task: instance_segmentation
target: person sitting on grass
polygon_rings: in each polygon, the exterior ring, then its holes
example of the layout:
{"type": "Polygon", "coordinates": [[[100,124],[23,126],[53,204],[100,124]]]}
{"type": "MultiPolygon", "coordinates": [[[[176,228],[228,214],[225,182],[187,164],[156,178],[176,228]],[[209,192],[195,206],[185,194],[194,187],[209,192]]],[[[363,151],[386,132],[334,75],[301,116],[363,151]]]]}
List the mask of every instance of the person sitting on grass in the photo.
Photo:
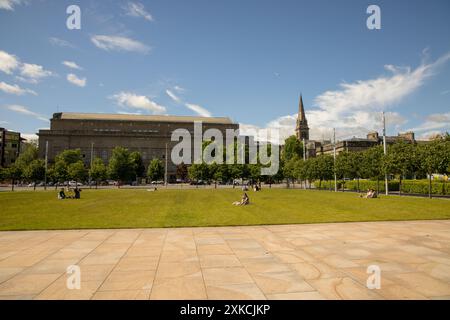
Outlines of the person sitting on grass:
{"type": "Polygon", "coordinates": [[[63,188],[61,188],[58,194],[58,199],[61,200],[66,198],[66,196],[63,188]]]}
{"type": "Polygon", "coordinates": [[[233,205],[237,206],[241,206],[248,205],[249,203],[249,199],[248,195],[244,192],[244,193],[242,197],[241,201],[239,201],[233,202],[233,205]]]}
{"type": "Polygon", "coordinates": [[[82,190],[77,188],[75,188],[74,191],[74,199],[80,199],[80,194],[82,190]]]}

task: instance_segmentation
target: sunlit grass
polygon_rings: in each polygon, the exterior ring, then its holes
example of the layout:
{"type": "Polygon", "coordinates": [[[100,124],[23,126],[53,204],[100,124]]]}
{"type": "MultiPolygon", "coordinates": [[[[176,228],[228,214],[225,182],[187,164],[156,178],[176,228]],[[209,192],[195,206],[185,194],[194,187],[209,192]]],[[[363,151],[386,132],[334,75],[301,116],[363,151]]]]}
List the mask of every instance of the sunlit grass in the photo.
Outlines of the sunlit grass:
{"type": "Polygon", "coordinates": [[[414,220],[429,219],[450,219],[450,199],[432,199],[394,196],[377,199],[361,199],[354,193],[276,189],[264,189],[260,192],[248,192],[251,202],[249,206],[237,207],[230,204],[234,201],[240,200],[242,193],[239,189],[219,189],[159,190],[155,192],[131,189],[90,190],[84,189],[80,200],[58,200],[55,191],[39,192],[0,192],[0,230],[74,229],[87,228],[129,228],[245,225],[312,223],[362,221],[414,220]]]}

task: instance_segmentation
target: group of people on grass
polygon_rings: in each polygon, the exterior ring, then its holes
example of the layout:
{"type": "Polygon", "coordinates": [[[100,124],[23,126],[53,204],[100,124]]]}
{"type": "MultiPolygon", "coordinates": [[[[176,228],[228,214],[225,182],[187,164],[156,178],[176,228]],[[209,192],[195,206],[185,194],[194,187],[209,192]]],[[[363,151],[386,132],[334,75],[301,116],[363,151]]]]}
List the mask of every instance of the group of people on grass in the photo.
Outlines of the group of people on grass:
{"type": "Polygon", "coordinates": [[[59,200],[68,199],[80,199],[82,190],[77,187],[76,188],[72,190],[73,189],[66,187],[67,195],[65,191],[62,187],[58,193],[58,198],[59,200]]]}

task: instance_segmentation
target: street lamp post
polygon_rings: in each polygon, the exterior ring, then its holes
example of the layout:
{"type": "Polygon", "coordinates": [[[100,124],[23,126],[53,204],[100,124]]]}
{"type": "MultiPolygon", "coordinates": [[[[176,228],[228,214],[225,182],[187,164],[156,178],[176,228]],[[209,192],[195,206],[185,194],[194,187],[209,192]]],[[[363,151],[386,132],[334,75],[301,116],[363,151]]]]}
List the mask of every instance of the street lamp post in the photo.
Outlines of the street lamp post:
{"type": "Polygon", "coordinates": [[[48,162],[48,141],[47,139],[45,146],[45,165],[44,182],[44,190],[47,190],[47,178],[48,162]]]}
{"type": "Polygon", "coordinates": [[[165,178],[164,176],[165,184],[165,185],[167,189],[168,177],[168,167],[167,169],[168,161],[168,145],[166,142],[165,147],[165,178]]]}
{"type": "MultiPolygon", "coordinates": [[[[385,114],[383,110],[382,114],[383,128],[383,142],[384,154],[386,157],[387,153],[386,136],[386,131],[385,114]]],[[[387,195],[389,194],[388,183],[388,175],[386,171],[385,174],[385,194],[387,195]]]]}
{"type": "Polygon", "coordinates": [[[333,130],[333,149],[334,167],[334,189],[336,193],[337,191],[337,177],[335,165],[336,165],[336,131],[334,127],[333,130]]]}

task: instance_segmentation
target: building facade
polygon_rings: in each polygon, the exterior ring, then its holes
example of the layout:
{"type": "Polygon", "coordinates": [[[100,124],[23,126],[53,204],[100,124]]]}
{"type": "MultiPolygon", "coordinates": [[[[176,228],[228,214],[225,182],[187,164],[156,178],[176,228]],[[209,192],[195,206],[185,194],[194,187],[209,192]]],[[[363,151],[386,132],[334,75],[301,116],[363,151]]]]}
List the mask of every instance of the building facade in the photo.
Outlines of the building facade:
{"type": "Polygon", "coordinates": [[[176,172],[176,165],[170,161],[171,148],[179,142],[171,142],[172,132],[177,129],[187,129],[194,139],[194,122],[201,122],[203,132],[211,128],[220,130],[225,138],[227,129],[239,130],[239,125],[224,117],[198,117],[154,115],[91,114],[87,113],[55,113],[50,121],[50,130],[39,130],[39,156],[45,158],[46,146],[48,142],[48,156],[49,162],[53,162],[57,154],[67,149],[80,149],[86,166],[90,164],[91,158],[100,157],[106,164],[112,154],[112,150],[119,145],[132,151],[137,151],[141,153],[146,168],[152,159],[157,158],[165,161],[166,151],[168,155],[168,178],[173,179],[176,172]]]}
{"type": "Polygon", "coordinates": [[[20,133],[18,132],[9,131],[4,128],[0,128],[0,167],[7,167],[14,163],[19,155],[21,151],[21,145],[23,140],[20,133]]]}

